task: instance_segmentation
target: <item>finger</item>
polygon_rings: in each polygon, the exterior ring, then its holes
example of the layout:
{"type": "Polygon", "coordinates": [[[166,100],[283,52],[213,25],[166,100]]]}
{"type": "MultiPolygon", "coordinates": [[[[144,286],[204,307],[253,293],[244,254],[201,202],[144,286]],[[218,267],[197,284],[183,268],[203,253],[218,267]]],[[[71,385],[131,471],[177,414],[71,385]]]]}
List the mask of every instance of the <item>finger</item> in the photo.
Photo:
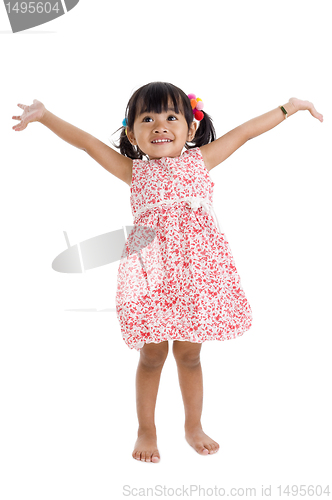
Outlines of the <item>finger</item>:
{"type": "Polygon", "coordinates": [[[12,127],[15,130],[24,130],[27,126],[29,124],[24,121],[21,121],[21,122],[17,124],[12,127]]]}
{"type": "Polygon", "coordinates": [[[12,116],[12,119],[19,120],[21,120],[21,117],[19,116],[12,116]]]}
{"type": "Polygon", "coordinates": [[[317,111],[314,106],[313,103],[312,105],[309,109],[310,112],[312,116],[318,119],[322,122],[323,120],[323,115],[318,112],[317,111]]]}
{"type": "Polygon", "coordinates": [[[23,125],[20,124],[12,127],[14,131],[20,131],[24,130],[27,126],[27,124],[23,125]]]}
{"type": "Polygon", "coordinates": [[[20,104],[21,103],[17,104],[17,106],[24,110],[27,106],[28,105],[20,104]]]}
{"type": "Polygon", "coordinates": [[[317,113],[317,112],[312,102],[308,102],[308,108],[311,113],[311,114],[316,113],[317,113]]]}

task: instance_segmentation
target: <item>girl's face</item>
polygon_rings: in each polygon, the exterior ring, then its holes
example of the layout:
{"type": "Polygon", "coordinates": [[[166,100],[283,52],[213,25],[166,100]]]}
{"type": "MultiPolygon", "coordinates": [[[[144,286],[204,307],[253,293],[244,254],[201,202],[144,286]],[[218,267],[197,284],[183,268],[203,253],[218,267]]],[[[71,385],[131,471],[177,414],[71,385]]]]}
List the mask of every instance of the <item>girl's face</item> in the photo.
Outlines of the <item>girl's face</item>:
{"type": "Polygon", "coordinates": [[[163,157],[176,157],[180,156],[186,141],[192,141],[194,137],[197,127],[197,123],[193,121],[189,130],[187,122],[183,114],[175,112],[172,104],[170,104],[168,110],[160,113],[150,112],[143,112],[136,117],[132,131],[127,130],[127,136],[132,145],[137,145],[148,156],[150,160],[159,159],[163,157]]]}

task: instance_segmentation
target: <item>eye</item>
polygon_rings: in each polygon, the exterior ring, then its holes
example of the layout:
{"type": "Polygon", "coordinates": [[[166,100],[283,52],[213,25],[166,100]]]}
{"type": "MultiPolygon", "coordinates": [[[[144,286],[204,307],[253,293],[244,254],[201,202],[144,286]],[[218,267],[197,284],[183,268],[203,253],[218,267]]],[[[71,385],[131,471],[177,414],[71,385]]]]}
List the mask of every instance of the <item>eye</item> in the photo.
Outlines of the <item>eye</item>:
{"type": "Polygon", "coordinates": [[[170,115],[169,117],[168,115],[168,120],[173,121],[178,119],[173,115],[170,115]]]}
{"type": "Polygon", "coordinates": [[[146,116],[143,118],[143,122],[147,122],[151,120],[152,120],[152,118],[148,116],[146,116]]]}

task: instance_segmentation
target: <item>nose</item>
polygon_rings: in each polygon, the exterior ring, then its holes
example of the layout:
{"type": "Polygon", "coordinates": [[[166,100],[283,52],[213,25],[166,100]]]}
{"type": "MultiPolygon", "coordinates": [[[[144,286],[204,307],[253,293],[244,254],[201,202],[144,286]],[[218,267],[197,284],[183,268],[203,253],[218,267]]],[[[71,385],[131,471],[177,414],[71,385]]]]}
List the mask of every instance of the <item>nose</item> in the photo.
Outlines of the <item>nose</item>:
{"type": "Polygon", "coordinates": [[[157,122],[156,120],[153,132],[156,133],[167,133],[168,129],[165,123],[157,122]]]}

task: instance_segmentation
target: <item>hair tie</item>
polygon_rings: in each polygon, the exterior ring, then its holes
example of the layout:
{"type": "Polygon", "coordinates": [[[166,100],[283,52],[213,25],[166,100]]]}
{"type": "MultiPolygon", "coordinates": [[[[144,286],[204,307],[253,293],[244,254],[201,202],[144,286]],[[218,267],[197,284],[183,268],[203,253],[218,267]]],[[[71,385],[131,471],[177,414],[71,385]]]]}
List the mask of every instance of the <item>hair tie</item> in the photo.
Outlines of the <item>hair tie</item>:
{"type": "Polygon", "coordinates": [[[125,127],[125,133],[127,136],[127,120],[125,117],[122,122],[123,127],[125,127]]]}
{"type": "Polygon", "coordinates": [[[202,100],[203,99],[197,98],[195,94],[192,93],[187,95],[190,101],[194,116],[197,121],[201,121],[204,117],[204,114],[202,110],[204,108],[204,104],[202,100]]]}

